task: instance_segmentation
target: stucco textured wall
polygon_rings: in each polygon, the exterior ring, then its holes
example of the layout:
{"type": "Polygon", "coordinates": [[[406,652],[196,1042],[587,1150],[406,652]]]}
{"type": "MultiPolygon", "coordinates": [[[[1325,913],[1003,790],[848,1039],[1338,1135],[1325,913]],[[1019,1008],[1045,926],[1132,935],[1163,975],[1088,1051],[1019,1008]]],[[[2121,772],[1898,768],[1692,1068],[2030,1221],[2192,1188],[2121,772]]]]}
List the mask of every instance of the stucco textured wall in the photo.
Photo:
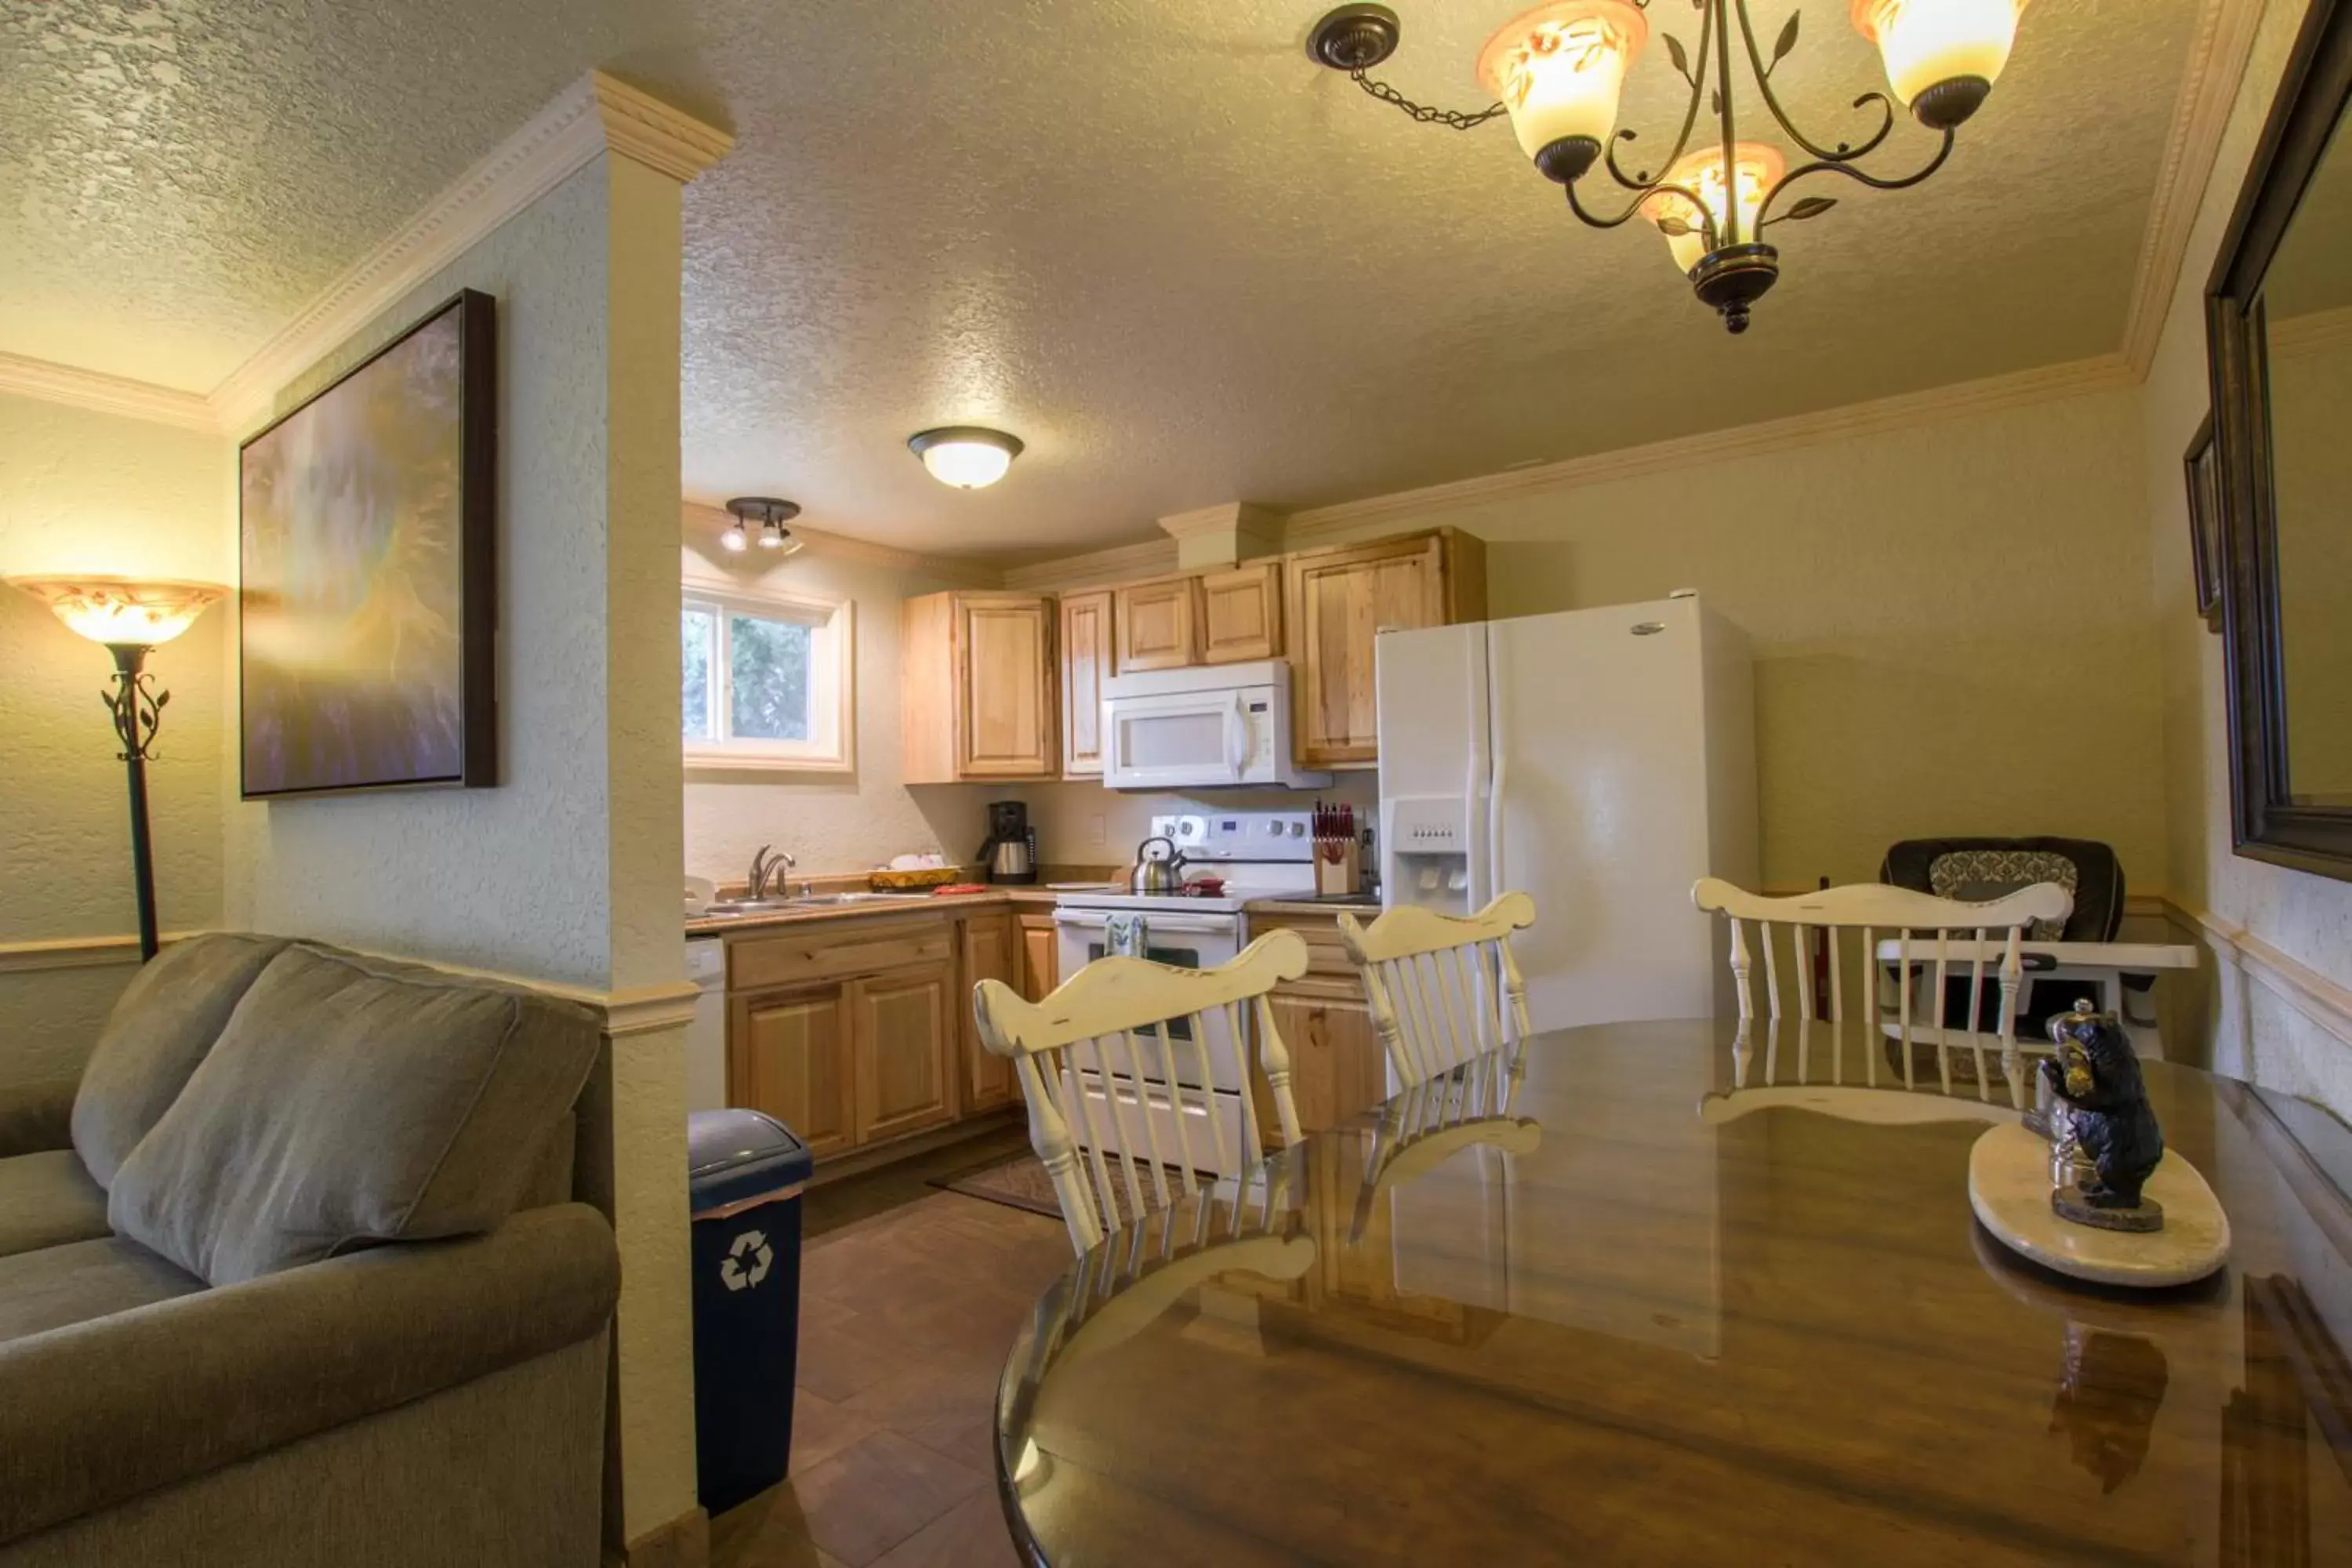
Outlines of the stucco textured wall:
{"type": "Polygon", "coordinates": [[[2167,879],[2154,632],[2140,577],[2148,559],[2135,394],[2118,390],[1381,523],[1377,531],[1452,523],[1487,540],[1489,610],[1496,618],[1656,598],[1688,586],[1750,634],[1756,656],[1763,878],[1773,886],[1872,879],[1887,844],[1908,836],[2063,833],[2112,842],[2136,886],[2161,889],[2167,879]]]}
{"type": "MultiPolygon", "coordinates": [[[[2352,985],[2352,884],[2235,856],[2232,849],[2224,651],[2194,611],[2182,455],[2210,405],[2201,298],[2306,6],[2280,0],[2265,15],[2199,216],[2144,396],[2143,447],[2153,589],[2163,678],[2164,747],[2172,893],[2181,905],[2242,929],[2339,984],[2352,985]]],[[[2271,986],[2234,968],[2217,951],[2213,966],[2168,1023],[2168,1038],[2220,1070],[2310,1099],[2352,1118],[2352,1043],[2271,986]]],[[[2203,941],[2202,931],[2178,931],[2175,940],[2203,941]]]]}
{"type": "MultiPolygon", "coordinates": [[[[65,627],[43,604],[11,589],[0,591],[0,943],[134,932],[124,767],[96,698],[112,672],[108,654],[65,627]]],[[[0,575],[81,571],[231,582],[235,567],[219,500],[233,452],[222,437],[23,398],[0,395],[0,575]]],[[[149,659],[158,683],[173,695],[149,774],[160,922],[166,931],[215,925],[222,910],[221,781],[225,612],[215,609],[149,659]]],[[[0,1082],[75,1072],[131,970],[118,964],[100,969],[0,974],[0,1082]]]]}

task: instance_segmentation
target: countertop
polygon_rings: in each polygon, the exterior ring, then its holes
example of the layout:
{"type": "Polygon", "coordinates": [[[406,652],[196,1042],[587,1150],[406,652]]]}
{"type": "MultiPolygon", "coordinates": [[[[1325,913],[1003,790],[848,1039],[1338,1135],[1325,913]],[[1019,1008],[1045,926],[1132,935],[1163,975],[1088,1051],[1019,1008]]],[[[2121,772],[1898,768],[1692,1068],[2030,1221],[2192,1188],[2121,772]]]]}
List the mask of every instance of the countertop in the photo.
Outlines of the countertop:
{"type": "Polygon", "coordinates": [[[780,910],[750,915],[686,918],[683,933],[688,937],[709,936],[788,925],[920,913],[952,913],[993,906],[1051,906],[1060,894],[1041,885],[990,888],[984,891],[865,904],[780,910]]]}
{"type": "Polygon", "coordinates": [[[1343,899],[1271,899],[1253,900],[1243,906],[1246,913],[1337,917],[1342,910],[1360,915],[1377,915],[1381,908],[1377,895],[1362,895],[1343,899]]]}

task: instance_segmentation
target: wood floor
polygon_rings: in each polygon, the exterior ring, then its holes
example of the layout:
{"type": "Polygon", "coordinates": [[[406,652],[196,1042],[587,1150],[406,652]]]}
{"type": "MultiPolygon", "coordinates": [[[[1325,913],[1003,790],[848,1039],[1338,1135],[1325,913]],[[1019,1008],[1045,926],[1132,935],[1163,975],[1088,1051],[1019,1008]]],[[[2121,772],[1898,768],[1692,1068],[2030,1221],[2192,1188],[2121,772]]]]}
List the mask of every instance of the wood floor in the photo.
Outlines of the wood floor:
{"type": "Polygon", "coordinates": [[[1061,1222],[927,1186],[926,1178],[1027,1146],[1016,1127],[892,1168],[813,1191],[805,1200],[803,1295],[790,1480],[712,1521],[713,1568],[991,1568],[1016,1563],[994,1491],[991,1443],[995,1382],[1016,1331],[1041,1293],[1072,1260],[1061,1222]]]}

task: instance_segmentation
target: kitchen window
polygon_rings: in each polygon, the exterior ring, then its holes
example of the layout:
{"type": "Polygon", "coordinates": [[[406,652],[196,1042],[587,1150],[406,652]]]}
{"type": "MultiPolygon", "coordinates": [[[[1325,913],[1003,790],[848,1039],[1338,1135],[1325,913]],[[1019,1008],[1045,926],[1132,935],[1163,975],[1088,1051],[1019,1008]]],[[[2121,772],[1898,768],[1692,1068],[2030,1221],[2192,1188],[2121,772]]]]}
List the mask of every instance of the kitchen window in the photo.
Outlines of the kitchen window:
{"type": "Polygon", "coordinates": [[[854,766],[853,609],[851,604],[725,587],[688,579],[684,584],[681,613],[682,735],[685,762],[690,767],[849,772],[854,766]]]}

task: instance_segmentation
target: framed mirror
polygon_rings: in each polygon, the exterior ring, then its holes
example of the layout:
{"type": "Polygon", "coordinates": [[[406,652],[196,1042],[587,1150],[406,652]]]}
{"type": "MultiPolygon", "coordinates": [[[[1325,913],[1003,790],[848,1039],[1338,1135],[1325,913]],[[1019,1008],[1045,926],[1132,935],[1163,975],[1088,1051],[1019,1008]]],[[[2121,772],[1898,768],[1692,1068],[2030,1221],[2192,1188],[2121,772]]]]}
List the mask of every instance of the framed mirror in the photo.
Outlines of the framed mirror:
{"type": "Polygon", "coordinates": [[[2352,131],[2344,127],[2352,89],[2352,0],[2315,0],[2269,120],[2207,295],[2209,350],[2221,473],[2222,587],[2236,848],[2240,854],[2352,880],[2352,131]]]}

